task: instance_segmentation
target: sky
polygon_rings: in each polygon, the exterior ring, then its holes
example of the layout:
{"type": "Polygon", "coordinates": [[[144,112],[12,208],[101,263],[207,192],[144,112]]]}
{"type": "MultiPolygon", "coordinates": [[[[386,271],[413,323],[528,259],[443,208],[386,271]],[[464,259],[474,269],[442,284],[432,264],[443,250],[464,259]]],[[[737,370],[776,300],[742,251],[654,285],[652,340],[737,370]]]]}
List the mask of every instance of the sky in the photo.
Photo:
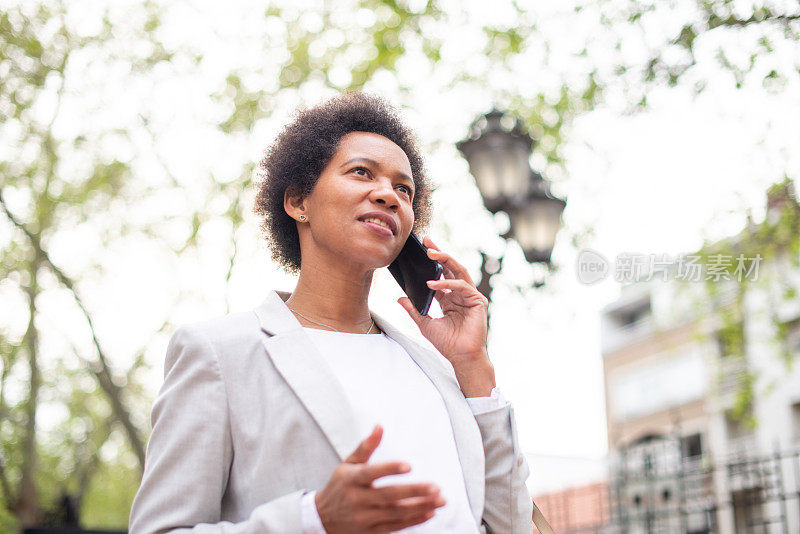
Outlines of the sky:
{"type": "MultiPolygon", "coordinates": [[[[580,284],[575,274],[576,250],[568,238],[591,227],[594,233],[587,246],[611,259],[623,252],[679,254],[696,250],[704,241],[736,233],[744,224],[744,213],[749,208],[757,221],[763,218],[764,190],[769,184],[800,172],[800,110],[796,93],[769,94],[754,87],[738,91],[721,77],[696,99],[682,89],[653,92],[650,110],[626,115],[612,102],[576,119],[565,147],[565,171],[553,188],[568,201],[553,257],[560,270],[547,276],[545,286],[520,294],[512,286],[531,282],[533,273],[516,244],[502,242],[503,218],[485,212],[463,161],[451,145],[464,136],[468,122],[491,106],[490,90],[450,95],[444,100],[421,75],[413,104],[403,112],[424,140],[437,139],[448,147],[431,154],[427,165],[440,187],[434,197],[435,215],[429,234],[442,249],[452,253],[478,278],[480,248],[495,255],[506,251],[504,271],[493,279],[492,320],[489,347],[500,390],[514,405],[520,440],[534,471],[529,485],[533,490],[551,489],[560,475],[551,466],[573,458],[595,477],[597,461],[607,453],[601,349],[600,310],[618,296],[620,287],[612,278],[591,286],[580,284]]],[[[166,314],[152,312],[168,308],[183,294],[182,302],[169,313],[180,324],[258,306],[270,289],[291,290],[295,281],[270,265],[268,252],[258,237],[257,222],[250,215],[236,232],[239,252],[229,287],[219,283],[226,271],[231,228],[222,223],[204,228],[197,253],[179,262],[169,261],[163,248],[147,241],[122,241],[102,250],[102,274],[83,286],[86,299],[97,315],[97,325],[110,352],[119,355],[120,368],[130,361],[136,347],[150,343],[146,358],[153,366],[146,383],[153,396],[158,391],[167,336],[149,338],[166,314]]],[[[216,176],[235,178],[243,162],[255,160],[289,114],[294,94],[279,103],[277,112],[246,135],[226,140],[207,126],[217,111],[207,102],[216,74],[258,52],[246,37],[263,29],[246,14],[259,6],[255,3],[194,5],[178,4],[172,20],[182,20],[169,35],[177,42],[186,42],[206,50],[205,76],[188,85],[183,79],[156,78],[161,133],[155,148],[188,191],[197,174],[212,169],[216,176]]],[[[387,272],[377,274],[370,300],[372,309],[420,340],[421,335],[396,300],[402,294],[387,272]]],[[[99,251],[93,236],[79,233],[52,249],[55,260],[74,272],[84,270],[99,251]]],[[[46,303],[53,311],[41,320],[61,333],[87,334],[66,293],[53,292],[46,303]]],[[[376,85],[392,92],[392,80],[377,80],[376,85]]],[[[111,116],[125,106],[119,102],[105,111],[111,116]]],[[[535,73],[525,72],[516,83],[525,84],[535,73]]],[[[91,355],[91,348],[79,341],[78,347],[91,355]]],[[[557,8],[541,6],[555,17],[557,8]]],[[[320,97],[310,89],[306,99],[320,97]]],[[[556,24],[543,31],[556,34],[556,24]]]]}

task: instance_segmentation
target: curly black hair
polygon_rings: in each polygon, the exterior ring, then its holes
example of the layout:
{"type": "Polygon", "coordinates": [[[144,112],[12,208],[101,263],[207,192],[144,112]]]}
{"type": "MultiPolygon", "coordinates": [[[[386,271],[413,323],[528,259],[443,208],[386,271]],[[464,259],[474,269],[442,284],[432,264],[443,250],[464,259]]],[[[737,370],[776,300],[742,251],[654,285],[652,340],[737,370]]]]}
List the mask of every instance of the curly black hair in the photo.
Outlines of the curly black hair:
{"type": "Polygon", "coordinates": [[[404,124],[395,108],[383,98],[358,91],[342,93],[314,107],[296,110],[294,119],[286,126],[267,150],[258,167],[259,176],[254,211],[262,220],[261,226],[275,262],[292,275],[300,271],[301,254],[296,222],[284,210],[284,194],[288,187],[296,189],[303,195],[310,194],[319,177],[338,149],[342,137],[351,132],[367,132],[382,135],[397,144],[406,154],[410,163],[416,191],[411,205],[415,216],[414,229],[418,233],[428,226],[431,214],[430,192],[431,186],[425,172],[424,161],[413,132],[404,124]]]}

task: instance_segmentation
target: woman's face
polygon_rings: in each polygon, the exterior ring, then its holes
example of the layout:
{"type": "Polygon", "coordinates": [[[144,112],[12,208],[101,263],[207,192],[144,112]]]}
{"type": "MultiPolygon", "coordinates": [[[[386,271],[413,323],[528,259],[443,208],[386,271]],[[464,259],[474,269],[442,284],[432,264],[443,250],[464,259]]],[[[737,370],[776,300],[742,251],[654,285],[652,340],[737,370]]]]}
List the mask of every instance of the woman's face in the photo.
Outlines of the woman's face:
{"type": "Polygon", "coordinates": [[[316,257],[323,261],[331,257],[339,259],[371,269],[387,266],[398,255],[410,233],[414,222],[412,206],[414,187],[410,163],[404,151],[388,138],[373,133],[351,132],[342,138],[336,153],[322,172],[310,195],[306,197],[304,204],[307,223],[299,225],[301,248],[303,261],[316,257]]]}

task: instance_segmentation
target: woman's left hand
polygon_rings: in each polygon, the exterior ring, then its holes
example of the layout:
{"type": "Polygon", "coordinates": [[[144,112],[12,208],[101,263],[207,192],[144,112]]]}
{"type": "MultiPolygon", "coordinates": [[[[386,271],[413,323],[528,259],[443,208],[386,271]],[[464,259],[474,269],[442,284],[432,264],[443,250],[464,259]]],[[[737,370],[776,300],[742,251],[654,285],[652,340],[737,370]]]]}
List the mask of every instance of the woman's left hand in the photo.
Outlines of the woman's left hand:
{"type": "Polygon", "coordinates": [[[428,249],[428,256],[442,265],[443,269],[444,279],[428,282],[429,287],[436,290],[435,297],[443,312],[443,317],[434,318],[429,315],[421,316],[408,297],[403,297],[398,300],[417,325],[422,333],[434,346],[438,351],[450,361],[456,371],[463,366],[469,367],[477,364],[488,363],[486,344],[488,328],[488,299],[478,291],[465,268],[448,254],[443,252],[427,236],[423,238],[423,243],[428,249]]]}

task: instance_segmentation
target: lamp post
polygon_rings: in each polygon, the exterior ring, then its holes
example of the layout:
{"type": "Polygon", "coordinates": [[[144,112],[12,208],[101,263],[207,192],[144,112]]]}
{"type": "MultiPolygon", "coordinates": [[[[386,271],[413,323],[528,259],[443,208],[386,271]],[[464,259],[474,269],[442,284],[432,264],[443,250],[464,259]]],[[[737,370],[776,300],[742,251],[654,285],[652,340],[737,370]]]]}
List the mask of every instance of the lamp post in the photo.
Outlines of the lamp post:
{"type": "MultiPolygon", "coordinates": [[[[472,123],[468,137],[455,145],[467,161],[486,208],[492,213],[505,212],[510,219],[510,230],[502,236],[506,239],[512,238],[519,243],[528,262],[543,264],[549,269],[552,265],[551,256],[566,201],[552,195],[549,184],[542,175],[530,167],[529,158],[535,141],[525,130],[520,120],[495,108],[472,123]]],[[[487,298],[491,298],[491,287],[489,279],[502,268],[503,257],[494,260],[482,252],[481,278],[478,288],[487,298]]],[[[540,286],[545,282],[537,281],[534,286],[540,286]]]]}

